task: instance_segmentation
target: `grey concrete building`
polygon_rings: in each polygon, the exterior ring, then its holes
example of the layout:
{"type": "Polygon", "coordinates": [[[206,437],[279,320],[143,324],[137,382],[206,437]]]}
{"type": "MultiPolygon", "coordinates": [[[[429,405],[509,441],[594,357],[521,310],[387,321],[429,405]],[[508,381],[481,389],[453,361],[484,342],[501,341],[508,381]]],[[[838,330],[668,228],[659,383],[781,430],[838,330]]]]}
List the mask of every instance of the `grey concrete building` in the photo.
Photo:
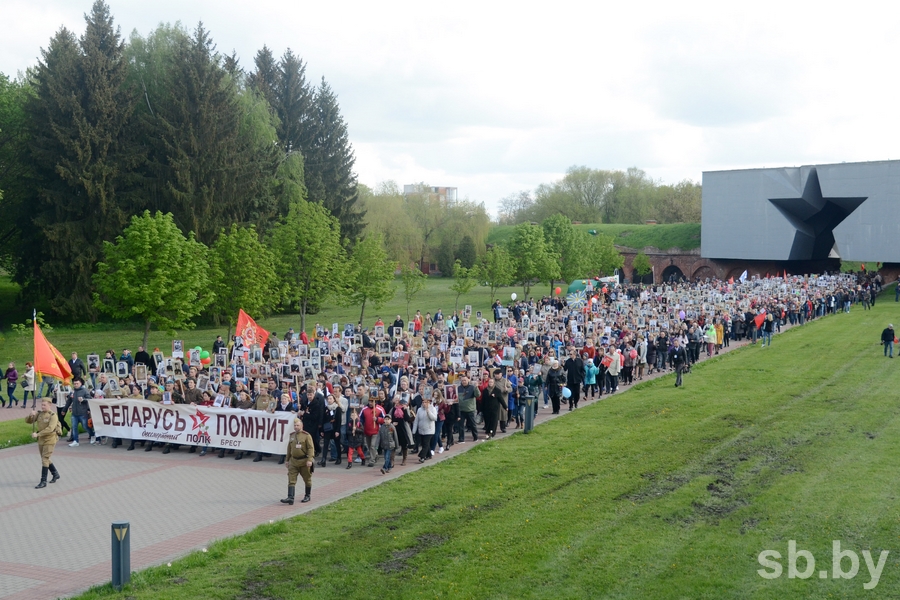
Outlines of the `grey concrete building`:
{"type": "Polygon", "coordinates": [[[830,257],[851,261],[900,263],[900,161],[867,162],[703,172],[702,202],[701,257],[713,259],[728,259],[794,261],[820,261],[830,257]]]}

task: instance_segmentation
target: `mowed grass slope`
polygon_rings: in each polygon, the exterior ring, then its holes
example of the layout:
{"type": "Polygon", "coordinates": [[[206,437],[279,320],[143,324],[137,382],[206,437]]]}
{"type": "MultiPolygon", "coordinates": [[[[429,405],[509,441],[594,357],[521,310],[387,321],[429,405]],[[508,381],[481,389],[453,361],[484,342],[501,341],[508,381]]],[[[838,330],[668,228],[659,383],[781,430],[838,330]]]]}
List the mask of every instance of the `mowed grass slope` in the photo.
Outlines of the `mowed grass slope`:
{"type": "Polygon", "coordinates": [[[118,595],[107,586],[90,591],[81,598],[420,598],[725,598],[896,597],[900,594],[900,505],[897,471],[900,460],[900,361],[883,358],[877,340],[887,321],[897,322],[898,304],[880,301],[873,311],[831,317],[777,336],[773,348],[744,348],[696,366],[683,388],[674,389],[672,376],[652,381],[538,427],[533,433],[479,445],[462,455],[288,521],[263,526],[246,535],[216,543],[173,564],[135,574],[132,585],[118,595]],[[870,579],[863,559],[856,579],[831,579],[832,540],[840,540],[845,550],[891,551],[875,591],[862,588],[870,579]],[[787,577],[788,540],[816,557],[815,576],[805,580],[787,577]],[[784,574],[768,581],[757,574],[760,551],[779,550],[784,574]]]}

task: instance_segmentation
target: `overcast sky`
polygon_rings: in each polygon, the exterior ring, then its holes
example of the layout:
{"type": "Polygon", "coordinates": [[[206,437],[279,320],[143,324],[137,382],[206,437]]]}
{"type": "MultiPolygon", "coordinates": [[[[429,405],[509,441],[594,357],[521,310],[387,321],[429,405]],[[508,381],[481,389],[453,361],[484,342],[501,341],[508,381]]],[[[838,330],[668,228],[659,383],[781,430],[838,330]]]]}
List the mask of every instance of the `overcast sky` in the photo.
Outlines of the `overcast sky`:
{"type": "MultiPolygon", "coordinates": [[[[900,50],[900,3],[779,3],[572,2],[532,3],[494,2],[303,2],[283,0],[109,0],[113,16],[126,38],[134,29],[145,35],[159,23],[180,21],[191,29],[202,19],[223,54],[235,50],[248,70],[256,51],[266,43],[278,57],[288,46],[306,61],[308,77],[317,82],[323,75],[337,94],[356,154],[359,181],[372,186],[383,180],[458,187],[460,196],[484,203],[492,214],[503,196],[560,178],[572,164],[607,169],[642,168],[654,178],[671,183],[687,178],[699,181],[704,170],[899,158],[898,69],[900,50]]],[[[0,0],[0,71],[12,75],[36,63],[40,50],[62,24],[80,35],[92,0],[0,0]]]]}

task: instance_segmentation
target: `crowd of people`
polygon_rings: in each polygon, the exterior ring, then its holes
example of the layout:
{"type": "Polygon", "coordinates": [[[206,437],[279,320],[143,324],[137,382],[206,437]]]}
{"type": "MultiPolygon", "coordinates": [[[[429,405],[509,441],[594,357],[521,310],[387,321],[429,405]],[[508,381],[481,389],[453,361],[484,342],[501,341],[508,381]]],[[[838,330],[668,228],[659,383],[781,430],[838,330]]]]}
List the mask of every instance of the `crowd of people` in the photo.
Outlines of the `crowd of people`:
{"type": "MultiPolygon", "coordinates": [[[[75,352],[69,362],[73,375],[72,388],[55,388],[52,381],[42,380],[36,396],[42,398],[46,387],[54,399],[62,436],[70,429],[70,446],[79,446],[79,424],[89,433],[92,443],[106,443],[93,435],[89,397],[134,397],[160,402],[294,413],[298,429],[284,455],[272,457],[307,478],[302,466],[361,465],[386,473],[412,459],[422,463],[458,444],[492,438],[498,432],[522,428],[528,399],[535,410],[577,410],[580,400],[613,394],[655,372],[676,372],[676,387],[694,363],[741,339],[766,348],[783,327],[873,305],[881,283],[864,274],[829,274],[730,281],[682,282],[648,286],[607,284],[587,279],[584,302],[570,304],[562,295],[494,303],[491,314],[472,313],[471,306],[446,317],[440,309],[406,322],[399,316],[387,326],[379,317],[373,325],[317,326],[311,335],[291,329],[283,337],[273,332],[263,346],[248,346],[241,337],[217,338],[208,357],[175,341],[170,358],[159,350],[89,355],[87,366],[75,352]],[[310,451],[298,435],[309,435],[310,451]]],[[[241,459],[249,455],[239,450],[190,446],[187,451],[241,459]]],[[[180,448],[174,444],[128,439],[128,450],[161,448],[164,454],[180,448]]],[[[252,452],[254,461],[263,461],[267,455],[252,452]]]]}

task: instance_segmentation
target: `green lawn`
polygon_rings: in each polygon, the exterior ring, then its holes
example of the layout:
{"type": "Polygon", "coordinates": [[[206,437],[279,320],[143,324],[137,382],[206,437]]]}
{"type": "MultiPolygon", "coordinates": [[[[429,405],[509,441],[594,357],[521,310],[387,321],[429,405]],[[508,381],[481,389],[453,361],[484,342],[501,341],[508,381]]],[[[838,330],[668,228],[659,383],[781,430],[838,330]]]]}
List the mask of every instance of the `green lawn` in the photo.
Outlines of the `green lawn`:
{"type": "MultiPolygon", "coordinates": [[[[0,422],[0,449],[31,443],[35,440],[31,439],[32,425],[25,423],[24,418],[31,412],[14,407],[9,411],[16,411],[22,418],[17,420],[0,422]]],[[[4,399],[6,397],[4,389],[4,399]]],[[[29,406],[31,401],[29,398],[29,406]]]]}
{"type": "Polygon", "coordinates": [[[261,527],[244,536],[222,541],[172,564],[136,573],[130,586],[119,595],[104,585],[81,598],[354,598],[358,597],[531,598],[754,598],[897,597],[900,592],[900,495],[896,493],[900,443],[900,362],[883,358],[877,340],[887,321],[898,322],[898,304],[882,301],[871,311],[831,317],[777,336],[773,348],[745,348],[697,365],[682,388],[674,389],[672,376],[658,379],[538,427],[533,434],[479,445],[467,453],[290,520],[261,527]],[[832,539],[851,551],[890,552],[876,590],[864,590],[871,577],[862,558],[856,579],[832,579],[832,539]],[[813,578],[788,578],[788,541],[816,557],[813,578]],[[782,576],[771,581],[758,576],[758,556],[764,549],[781,552],[782,576]]]}
{"type": "MultiPolygon", "coordinates": [[[[656,225],[606,224],[584,224],[574,226],[584,231],[595,230],[602,234],[612,236],[615,244],[636,249],[652,246],[664,250],[679,248],[683,250],[692,250],[700,247],[700,231],[701,227],[699,223],[688,223],[684,224],[656,225]]],[[[489,232],[487,243],[492,244],[505,242],[512,234],[513,226],[495,226],[489,232]]]]}

